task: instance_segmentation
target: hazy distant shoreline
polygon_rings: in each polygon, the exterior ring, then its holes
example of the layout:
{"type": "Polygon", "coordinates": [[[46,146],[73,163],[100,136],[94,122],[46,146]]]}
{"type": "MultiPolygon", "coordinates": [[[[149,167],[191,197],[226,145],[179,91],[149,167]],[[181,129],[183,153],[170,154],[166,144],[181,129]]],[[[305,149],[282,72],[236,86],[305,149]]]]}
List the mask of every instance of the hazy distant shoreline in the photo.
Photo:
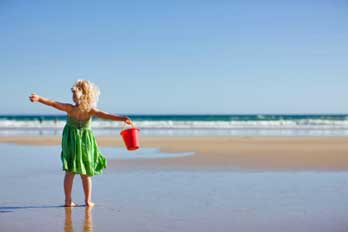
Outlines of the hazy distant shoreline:
{"type": "MultiPolygon", "coordinates": [[[[142,130],[143,135],[152,136],[253,136],[348,136],[348,115],[342,114],[290,114],[286,115],[276,114],[225,115],[176,115],[130,115],[136,126],[142,130]]],[[[66,115],[0,115],[0,135],[59,135],[65,125],[66,115]]],[[[119,122],[102,120],[94,118],[92,123],[92,127],[98,135],[112,136],[118,134],[119,130],[123,128],[123,123],[119,122]]]]}

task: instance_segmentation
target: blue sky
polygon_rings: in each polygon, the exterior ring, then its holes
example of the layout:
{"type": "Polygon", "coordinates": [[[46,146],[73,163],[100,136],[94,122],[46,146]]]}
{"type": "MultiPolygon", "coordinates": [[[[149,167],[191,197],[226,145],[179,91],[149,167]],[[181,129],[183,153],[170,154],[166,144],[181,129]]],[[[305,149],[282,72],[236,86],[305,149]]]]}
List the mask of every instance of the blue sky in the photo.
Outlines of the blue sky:
{"type": "Polygon", "coordinates": [[[101,89],[99,107],[106,111],[123,114],[195,114],[294,113],[348,113],[348,45],[348,1],[299,1],[229,1],[225,0],[177,1],[140,1],[0,1],[0,79],[1,113],[48,114],[60,113],[53,109],[28,102],[27,97],[33,91],[44,96],[63,102],[71,102],[70,87],[76,79],[87,79],[96,83],[101,89]]]}

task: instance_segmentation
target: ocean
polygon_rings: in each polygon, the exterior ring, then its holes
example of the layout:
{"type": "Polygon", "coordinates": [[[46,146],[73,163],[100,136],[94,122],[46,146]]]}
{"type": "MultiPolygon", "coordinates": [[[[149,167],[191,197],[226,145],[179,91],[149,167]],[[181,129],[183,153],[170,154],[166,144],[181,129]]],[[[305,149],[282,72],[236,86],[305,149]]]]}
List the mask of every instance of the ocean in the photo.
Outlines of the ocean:
{"type": "MultiPolygon", "coordinates": [[[[128,115],[133,121],[136,127],[141,129],[141,135],[150,136],[348,136],[348,115],[344,114],[304,114],[302,115],[262,114],[248,115],[128,115]]],[[[30,136],[51,135],[60,135],[65,124],[66,115],[0,115],[0,136],[13,135],[26,135],[30,136]]],[[[117,135],[125,125],[121,122],[110,121],[97,118],[93,118],[92,127],[96,135],[117,135]]]]}

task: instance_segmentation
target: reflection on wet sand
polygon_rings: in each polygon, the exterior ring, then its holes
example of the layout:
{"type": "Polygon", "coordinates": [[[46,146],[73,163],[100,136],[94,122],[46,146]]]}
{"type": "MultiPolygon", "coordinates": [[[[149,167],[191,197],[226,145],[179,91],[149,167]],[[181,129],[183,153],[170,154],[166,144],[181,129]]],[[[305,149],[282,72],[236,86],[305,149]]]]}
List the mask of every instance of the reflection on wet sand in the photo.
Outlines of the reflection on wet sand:
{"type": "MultiPolygon", "coordinates": [[[[91,212],[93,207],[86,207],[85,210],[85,214],[82,232],[93,232],[93,226],[91,212]]],[[[72,217],[72,213],[73,207],[65,207],[65,217],[64,232],[73,232],[74,230],[72,217]]]]}

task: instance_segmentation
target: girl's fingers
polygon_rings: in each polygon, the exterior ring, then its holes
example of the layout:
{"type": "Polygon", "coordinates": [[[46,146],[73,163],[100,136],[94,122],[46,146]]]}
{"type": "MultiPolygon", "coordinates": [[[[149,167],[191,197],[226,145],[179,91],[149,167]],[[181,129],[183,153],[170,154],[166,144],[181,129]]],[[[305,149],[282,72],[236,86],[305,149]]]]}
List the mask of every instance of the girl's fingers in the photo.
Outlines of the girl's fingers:
{"type": "Polygon", "coordinates": [[[32,102],[38,101],[37,100],[36,96],[33,95],[29,97],[29,100],[32,102]]]}
{"type": "Polygon", "coordinates": [[[133,125],[133,122],[129,119],[127,119],[126,122],[126,124],[133,125]]]}

